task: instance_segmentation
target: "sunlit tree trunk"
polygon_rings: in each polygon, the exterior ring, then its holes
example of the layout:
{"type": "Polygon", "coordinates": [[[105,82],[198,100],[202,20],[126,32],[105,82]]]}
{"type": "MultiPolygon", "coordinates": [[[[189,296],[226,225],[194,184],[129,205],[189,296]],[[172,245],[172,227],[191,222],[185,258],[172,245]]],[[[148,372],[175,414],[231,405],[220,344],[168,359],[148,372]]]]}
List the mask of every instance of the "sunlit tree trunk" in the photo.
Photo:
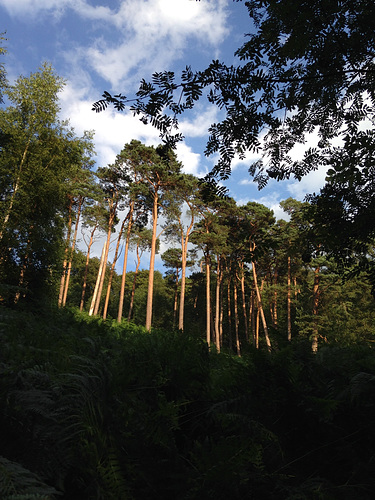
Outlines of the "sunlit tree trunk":
{"type": "Polygon", "coordinates": [[[185,237],[184,237],[181,229],[181,242],[182,256],[181,263],[182,261],[181,268],[181,289],[180,294],[179,317],[179,323],[178,327],[180,331],[184,329],[184,316],[185,300],[186,278],[186,274],[187,252],[188,248],[189,236],[193,226],[194,222],[194,217],[192,216],[190,224],[186,232],[185,237]]]}
{"type": "Polygon", "coordinates": [[[0,243],[2,238],[10,217],[11,211],[12,213],[15,198],[19,189],[21,178],[22,169],[26,159],[27,154],[30,144],[31,140],[29,139],[24,150],[19,167],[18,174],[14,184],[13,192],[10,199],[9,205],[4,218],[0,232],[0,243]]]}
{"type": "Polygon", "coordinates": [[[81,213],[82,205],[84,201],[84,197],[80,197],[78,205],[77,214],[74,233],[72,243],[70,250],[70,254],[64,286],[64,290],[62,302],[62,306],[66,306],[66,302],[69,285],[71,271],[72,263],[74,252],[77,236],[78,231],[78,227],[81,213]]]}
{"type": "Polygon", "coordinates": [[[128,316],[128,323],[131,319],[132,313],[134,305],[134,298],[135,294],[136,282],[139,270],[141,260],[141,256],[139,247],[139,243],[138,242],[136,250],[137,260],[136,267],[133,280],[131,296],[130,304],[128,316]]]}
{"type": "Polygon", "coordinates": [[[236,351],[238,356],[241,356],[240,342],[239,335],[239,327],[238,306],[238,288],[237,277],[235,276],[233,281],[234,281],[233,285],[234,293],[234,315],[235,331],[236,347],[236,351]]]}
{"type": "Polygon", "coordinates": [[[262,320],[263,328],[267,346],[269,351],[271,351],[271,344],[268,332],[268,330],[263,308],[261,295],[258,284],[257,279],[257,275],[256,270],[255,263],[253,260],[251,263],[252,266],[253,276],[254,285],[257,297],[259,313],[262,320]]]}
{"type": "Polygon", "coordinates": [[[241,273],[241,277],[240,281],[241,287],[242,305],[244,321],[245,335],[245,337],[247,341],[249,340],[248,323],[246,307],[245,285],[245,280],[244,265],[243,261],[238,265],[240,265],[241,273]]]}
{"type": "Polygon", "coordinates": [[[86,258],[85,268],[83,282],[81,298],[80,305],[80,311],[82,311],[84,306],[84,301],[86,292],[87,282],[88,269],[90,260],[90,255],[91,249],[94,239],[94,234],[98,227],[98,224],[96,224],[91,232],[88,247],[86,258]]]}
{"type": "Polygon", "coordinates": [[[230,275],[231,270],[230,266],[226,265],[227,277],[227,308],[228,324],[229,346],[230,349],[232,349],[232,325],[231,304],[231,273],[230,275]]]}
{"type": "Polygon", "coordinates": [[[320,294],[320,287],[319,289],[320,281],[320,269],[321,268],[317,267],[314,272],[313,296],[313,325],[312,346],[312,350],[315,354],[318,349],[318,317],[317,319],[318,314],[320,294]]]}
{"type": "Polygon", "coordinates": [[[124,295],[125,291],[125,287],[127,268],[127,264],[129,248],[130,237],[133,224],[133,215],[135,203],[136,202],[132,201],[130,206],[129,213],[129,220],[127,228],[125,244],[124,253],[124,257],[122,275],[119,301],[117,321],[121,323],[123,312],[124,295]]]}
{"type": "Polygon", "coordinates": [[[289,255],[288,257],[288,261],[287,282],[287,335],[288,341],[291,341],[292,337],[291,322],[291,259],[289,255]]]}
{"type": "Polygon", "coordinates": [[[158,208],[158,197],[155,192],[154,196],[152,212],[153,225],[152,234],[151,249],[150,262],[149,273],[148,290],[146,312],[146,329],[149,330],[151,329],[152,319],[153,295],[154,271],[156,250],[157,234],[158,208]]]}
{"type": "Polygon", "coordinates": [[[69,210],[67,233],[66,244],[64,252],[63,270],[60,282],[60,287],[58,301],[58,305],[62,307],[65,286],[66,274],[67,267],[68,261],[69,249],[71,236],[72,224],[72,216],[73,202],[73,198],[71,198],[68,210],[69,210]]]}
{"type": "Polygon", "coordinates": [[[109,303],[110,295],[112,284],[113,277],[115,269],[115,266],[118,259],[118,254],[120,246],[122,236],[124,229],[125,224],[127,219],[125,218],[122,223],[119,233],[117,241],[116,246],[114,257],[110,271],[105,302],[103,312],[103,319],[105,320],[107,316],[108,307],[109,303]]]}
{"type": "Polygon", "coordinates": [[[206,263],[206,340],[209,347],[211,343],[211,309],[210,286],[210,261],[208,251],[206,251],[205,259],[206,263]]]}
{"type": "Polygon", "coordinates": [[[217,352],[220,352],[220,333],[219,329],[220,307],[220,293],[222,276],[221,265],[221,260],[219,254],[217,257],[217,262],[216,283],[215,306],[215,341],[217,352]]]}
{"type": "Polygon", "coordinates": [[[103,274],[103,263],[105,260],[105,254],[106,242],[103,246],[99,268],[95,286],[91,303],[89,311],[89,316],[93,315],[95,307],[97,300],[99,288],[101,277],[102,272],[103,274]]]}

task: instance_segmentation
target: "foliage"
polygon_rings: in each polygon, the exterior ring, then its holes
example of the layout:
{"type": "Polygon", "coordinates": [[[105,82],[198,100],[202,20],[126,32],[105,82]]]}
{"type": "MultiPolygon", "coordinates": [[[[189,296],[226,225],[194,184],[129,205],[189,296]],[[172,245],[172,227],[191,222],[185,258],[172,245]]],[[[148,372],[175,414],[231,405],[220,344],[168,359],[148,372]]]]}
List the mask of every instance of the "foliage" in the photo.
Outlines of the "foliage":
{"type": "Polygon", "coordinates": [[[32,313],[2,309],[0,329],[1,357],[0,403],[2,436],[1,466],[9,480],[0,482],[1,498],[56,498],[140,499],[145,498],[257,498],[281,499],[304,498],[371,498],[374,485],[371,468],[374,446],[373,419],[375,415],[374,385],[375,367],[372,349],[366,346],[324,347],[314,356],[306,343],[296,342],[272,354],[250,349],[241,358],[210,352],[202,341],[184,334],[158,330],[148,331],[131,323],[106,322],[69,309],[32,313]]]}

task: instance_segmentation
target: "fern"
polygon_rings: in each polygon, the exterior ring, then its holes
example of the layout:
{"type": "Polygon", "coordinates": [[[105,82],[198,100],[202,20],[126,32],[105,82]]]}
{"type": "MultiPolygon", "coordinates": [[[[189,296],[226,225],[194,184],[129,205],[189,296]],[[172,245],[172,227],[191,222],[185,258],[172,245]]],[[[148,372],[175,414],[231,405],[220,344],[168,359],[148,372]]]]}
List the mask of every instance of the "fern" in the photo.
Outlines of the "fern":
{"type": "Polygon", "coordinates": [[[9,460],[4,457],[0,456],[0,497],[4,500],[51,500],[61,494],[54,488],[45,483],[35,474],[18,463],[9,460]]]}

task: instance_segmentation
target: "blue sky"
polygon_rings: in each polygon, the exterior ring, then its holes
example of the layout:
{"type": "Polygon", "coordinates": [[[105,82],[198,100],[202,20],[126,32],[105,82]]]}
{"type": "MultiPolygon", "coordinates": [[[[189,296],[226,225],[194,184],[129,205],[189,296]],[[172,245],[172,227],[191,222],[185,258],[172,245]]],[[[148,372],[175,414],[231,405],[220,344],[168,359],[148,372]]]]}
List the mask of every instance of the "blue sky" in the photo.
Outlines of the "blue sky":
{"type": "MultiPolygon", "coordinates": [[[[5,64],[10,82],[21,74],[26,76],[39,68],[43,61],[50,62],[58,74],[67,81],[61,96],[61,118],[68,118],[79,136],[86,130],[94,130],[97,166],[110,164],[128,141],[136,138],[148,145],[158,145],[159,139],[157,131],[150,126],[145,126],[128,112],[121,113],[111,110],[98,114],[91,111],[92,103],[100,98],[104,90],[131,95],[136,91],[141,78],[149,79],[154,71],[170,70],[178,73],[189,64],[193,70],[203,69],[215,58],[230,64],[234,61],[234,52],[245,41],[244,34],[252,29],[244,2],[234,2],[230,0],[203,0],[199,2],[192,0],[0,0],[0,32],[5,31],[7,37],[5,64]]],[[[248,173],[248,165],[255,157],[249,153],[246,161],[234,161],[231,178],[226,184],[230,194],[240,204],[257,201],[273,209],[278,218],[283,217],[278,202],[291,196],[302,200],[306,193],[317,191],[323,185],[325,173],[321,171],[311,173],[300,182],[292,180],[284,183],[273,181],[260,192],[248,173]]],[[[218,110],[203,101],[191,112],[181,119],[180,128],[185,137],[177,152],[186,172],[201,175],[209,171],[215,162],[215,158],[205,158],[204,152],[208,126],[218,118],[218,110]]],[[[294,154],[297,158],[302,153],[303,146],[295,148],[294,154]]]]}

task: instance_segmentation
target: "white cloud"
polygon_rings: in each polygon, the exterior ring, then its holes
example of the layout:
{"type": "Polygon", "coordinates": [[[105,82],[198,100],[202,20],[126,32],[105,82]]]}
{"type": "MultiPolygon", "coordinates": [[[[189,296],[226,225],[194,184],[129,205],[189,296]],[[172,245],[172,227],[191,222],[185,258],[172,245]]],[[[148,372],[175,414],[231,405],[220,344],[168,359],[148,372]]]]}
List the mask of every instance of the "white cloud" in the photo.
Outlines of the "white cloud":
{"type": "Polygon", "coordinates": [[[324,186],[326,174],[329,167],[321,167],[315,171],[311,172],[302,178],[301,181],[293,181],[287,184],[287,189],[291,196],[298,200],[303,200],[307,194],[317,193],[324,186]]]}

